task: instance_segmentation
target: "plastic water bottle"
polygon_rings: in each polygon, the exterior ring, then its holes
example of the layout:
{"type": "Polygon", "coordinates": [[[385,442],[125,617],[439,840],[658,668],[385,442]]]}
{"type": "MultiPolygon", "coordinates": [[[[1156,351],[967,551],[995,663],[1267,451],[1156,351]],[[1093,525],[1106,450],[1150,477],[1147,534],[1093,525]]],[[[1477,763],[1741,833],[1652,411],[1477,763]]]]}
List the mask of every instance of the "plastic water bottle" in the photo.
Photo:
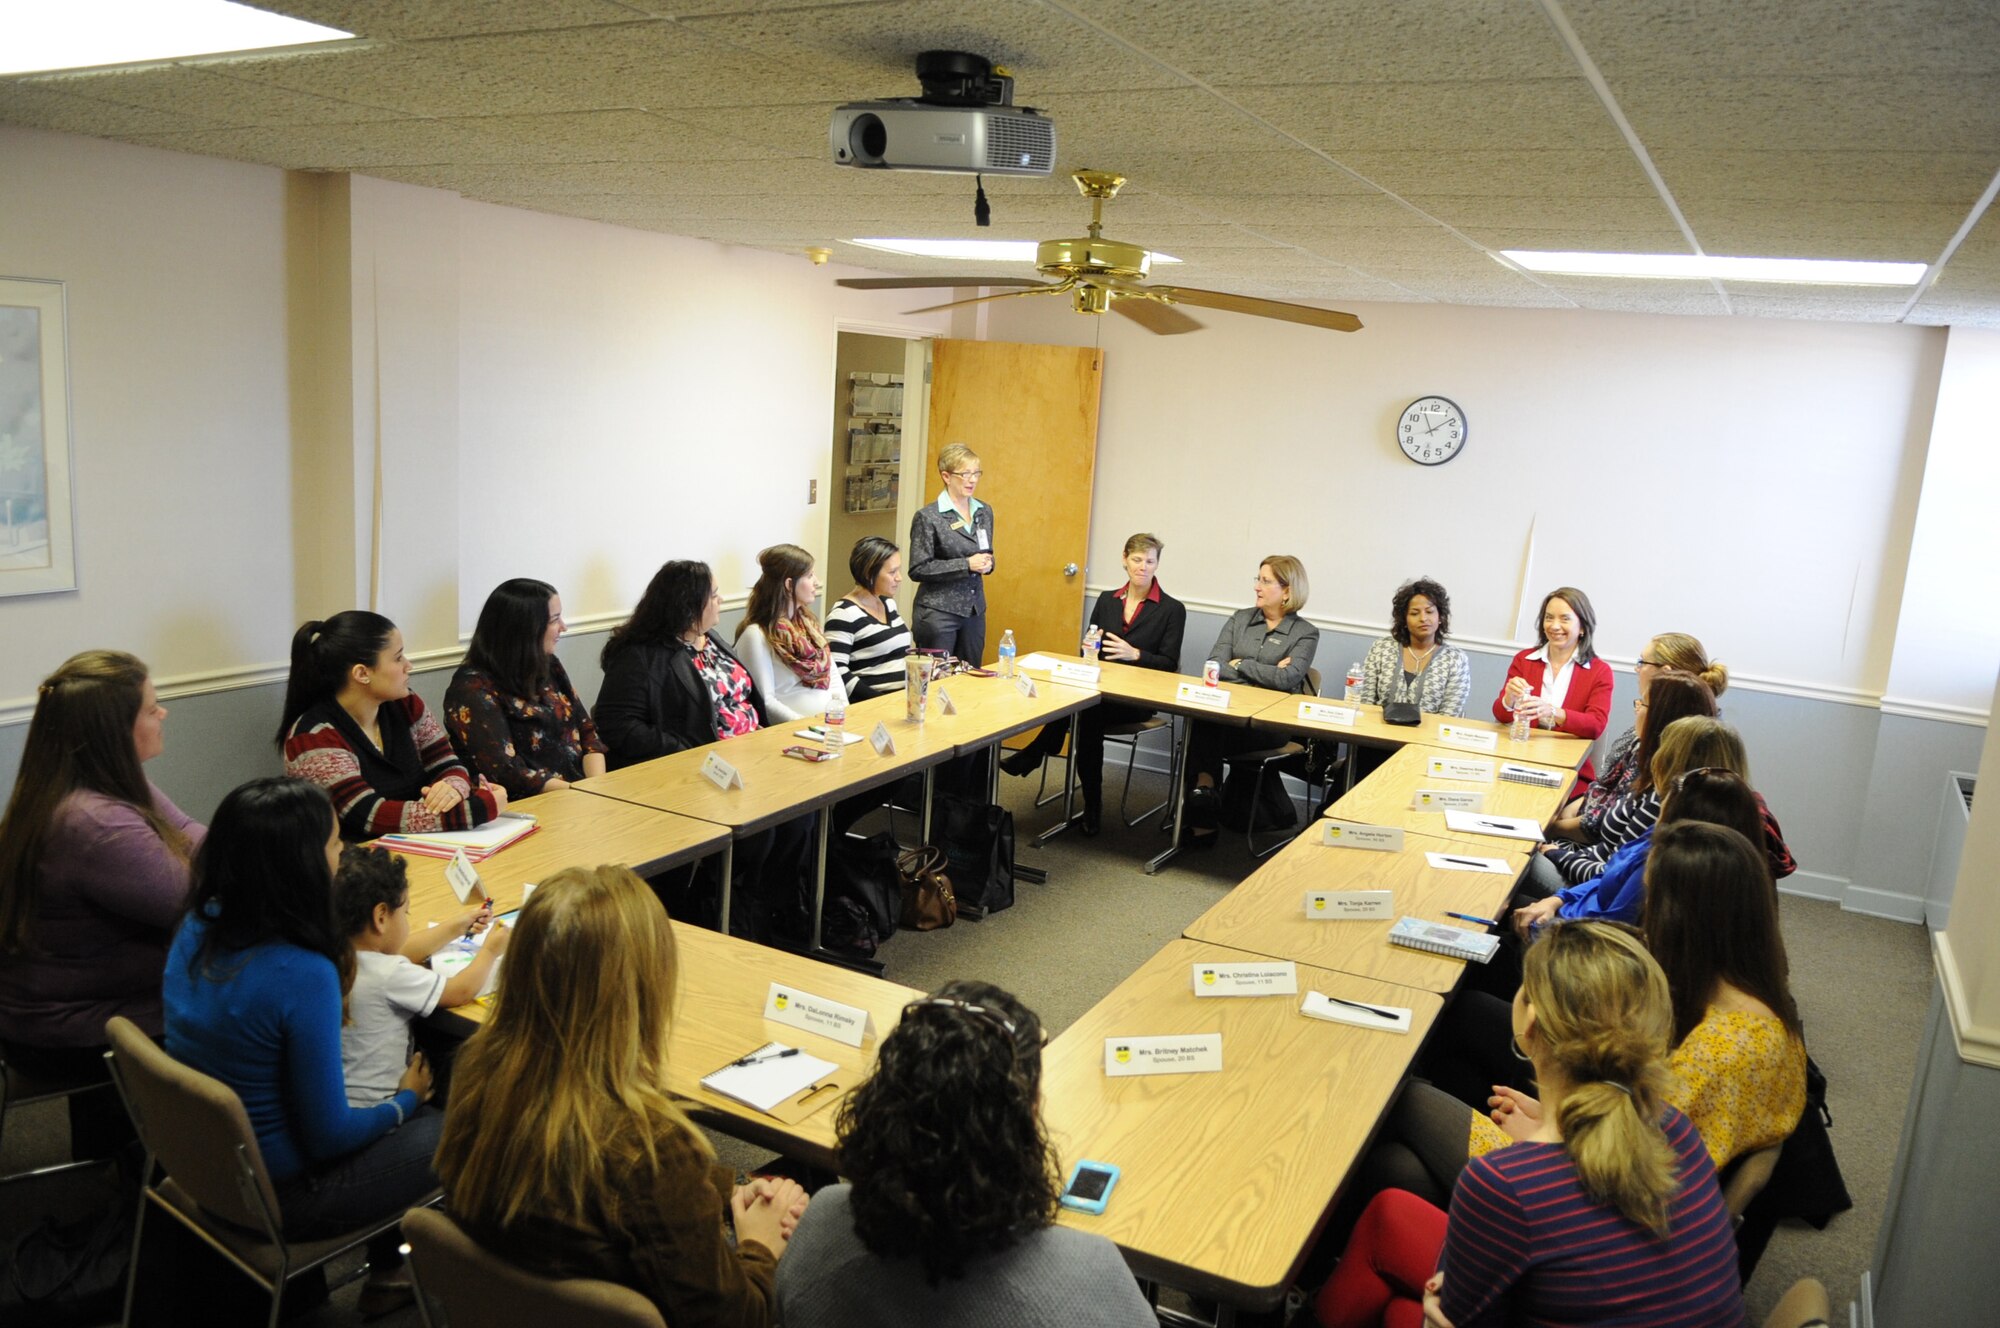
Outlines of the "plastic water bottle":
{"type": "Polygon", "coordinates": [[[1358,661],[1351,663],[1346,675],[1344,698],[1346,702],[1353,703],[1358,699],[1362,681],[1362,670],[1361,665],[1358,661]]]}
{"type": "MultiPolygon", "coordinates": [[[[1532,721],[1523,710],[1516,708],[1512,713],[1509,736],[1513,742],[1525,742],[1529,740],[1533,725],[1532,721]]],[[[1521,699],[1526,700],[1525,692],[1521,699]]]]}
{"type": "Polygon", "coordinates": [[[1009,629],[1004,631],[998,649],[1000,669],[1003,676],[1012,679],[1015,675],[1015,663],[1017,652],[1017,647],[1013,632],[1009,629]]]}
{"type": "Polygon", "coordinates": [[[839,758],[843,756],[845,747],[844,728],[847,701],[838,676],[834,676],[831,680],[823,721],[825,750],[830,758],[839,758]]]}
{"type": "Polygon", "coordinates": [[[1098,625],[1093,623],[1086,632],[1083,644],[1084,656],[1088,658],[1097,656],[1100,651],[1104,633],[1102,628],[1098,625]]]}

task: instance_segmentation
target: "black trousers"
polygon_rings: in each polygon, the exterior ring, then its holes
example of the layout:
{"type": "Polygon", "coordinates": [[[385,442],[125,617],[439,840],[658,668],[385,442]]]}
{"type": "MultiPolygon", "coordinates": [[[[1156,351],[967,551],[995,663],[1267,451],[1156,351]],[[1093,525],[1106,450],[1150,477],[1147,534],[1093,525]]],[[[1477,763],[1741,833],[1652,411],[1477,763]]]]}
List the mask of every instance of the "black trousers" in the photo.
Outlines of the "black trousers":
{"type": "MultiPolygon", "coordinates": [[[[1102,810],[1102,770],[1106,732],[1109,727],[1141,722],[1151,717],[1155,712],[1139,707],[1111,702],[1106,702],[1081,712],[1077,718],[1075,762],[1084,808],[1094,811],[1102,810]]],[[[1026,749],[1045,758],[1059,754],[1070,727],[1067,722],[1045,725],[1026,749]]]]}
{"type": "Polygon", "coordinates": [[[957,615],[919,604],[915,609],[912,625],[914,641],[920,650],[942,650],[977,667],[984,663],[986,619],[983,611],[972,615],[957,615]]]}
{"type": "Polygon", "coordinates": [[[108,1047],[38,1047],[6,1041],[3,1048],[9,1069],[53,1086],[92,1086],[67,1098],[72,1160],[79,1161],[110,1158],[137,1139],[136,1131],[110,1078],[103,1056],[108,1047]]]}

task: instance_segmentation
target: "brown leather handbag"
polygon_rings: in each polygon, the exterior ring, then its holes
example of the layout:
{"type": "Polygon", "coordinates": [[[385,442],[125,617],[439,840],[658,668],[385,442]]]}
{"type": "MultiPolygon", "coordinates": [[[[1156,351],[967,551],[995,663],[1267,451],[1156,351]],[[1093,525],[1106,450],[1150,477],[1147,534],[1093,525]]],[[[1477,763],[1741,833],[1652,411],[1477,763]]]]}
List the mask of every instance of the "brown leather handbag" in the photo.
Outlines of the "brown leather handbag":
{"type": "Polygon", "coordinates": [[[943,870],[946,860],[942,850],[933,845],[925,845],[901,854],[897,861],[902,897],[900,926],[905,929],[928,931],[952,926],[956,919],[957,905],[951,882],[943,870]]]}

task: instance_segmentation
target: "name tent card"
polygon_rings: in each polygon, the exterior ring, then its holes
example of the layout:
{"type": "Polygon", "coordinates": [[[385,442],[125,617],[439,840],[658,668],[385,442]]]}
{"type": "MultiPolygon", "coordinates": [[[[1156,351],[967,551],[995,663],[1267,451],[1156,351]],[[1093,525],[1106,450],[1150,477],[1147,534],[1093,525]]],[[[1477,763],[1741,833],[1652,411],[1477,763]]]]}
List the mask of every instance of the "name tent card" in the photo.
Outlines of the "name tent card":
{"type": "Polygon", "coordinates": [[[1223,689],[1196,682],[1182,682],[1177,688],[1176,697],[1178,701],[1217,710],[1226,710],[1230,703],[1230,693],[1223,689]]]}
{"type": "Polygon", "coordinates": [[[894,739],[884,722],[878,721],[869,735],[869,741],[878,754],[884,756],[894,755],[897,751],[894,739]]]}
{"type": "Polygon", "coordinates": [[[1399,827],[1377,826],[1329,819],[1322,821],[1322,843],[1327,846],[1382,851],[1401,851],[1404,846],[1404,831],[1399,827]]]}
{"type": "Polygon", "coordinates": [[[1099,682],[1101,675],[1101,667],[1073,661],[1057,660],[1051,664],[1050,675],[1053,680],[1084,685],[1094,685],[1099,682]]]}
{"type": "Polygon", "coordinates": [[[1016,672],[1015,683],[1017,690],[1022,697],[1032,699],[1038,697],[1038,692],[1035,682],[1031,677],[1024,673],[1016,672]]]}
{"type": "Polygon", "coordinates": [[[700,774],[719,788],[724,790],[744,788],[744,783],[737,769],[714,753],[710,753],[706,757],[700,769],[700,774]]]}
{"type": "Polygon", "coordinates": [[[941,713],[947,715],[956,715],[959,711],[947,691],[941,685],[935,690],[939,701],[941,713]]]}
{"type": "Polygon", "coordinates": [[[1487,795],[1482,792],[1420,788],[1414,791],[1412,807],[1421,811],[1442,812],[1451,810],[1480,811],[1484,809],[1487,795]]]}
{"type": "Polygon", "coordinates": [[[1387,919],[1393,916],[1391,890],[1353,890],[1349,891],[1314,891],[1305,894],[1305,914],[1309,921],[1341,921],[1387,919]]]}
{"type": "Polygon", "coordinates": [[[1495,762],[1439,756],[1428,758],[1427,772],[1430,777],[1489,783],[1493,782],[1495,775],[1495,762]]]}
{"type": "Polygon", "coordinates": [[[1296,964],[1289,961],[1193,963],[1191,975],[1194,994],[1199,997],[1292,995],[1297,993],[1296,964]]]}
{"type": "Polygon", "coordinates": [[[1498,733],[1491,729],[1470,728],[1449,724],[1440,724],[1438,731],[1440,740],[1446,744],[1472,750],[1497,751],[1498,733]]]}
{"type": "Polygon", "coordinates": [[[1222,1070],[1222,1035],[1218,1033],[1105,1038],[1104,1071],[1109,1077],[1210,1072],[1222,1070]]]}
{"type": "Polygon", "coordinates": [[[1508,865],[1504,860],[1435,852],[1426,852],[1425,856],[1430,866],[1440,870],[1463,871],[1509,875],[1514,875],[1517,869],[1508,865]]]}
{"type": "Polygon", "coordinates": [[[1301,702],[1298,709],[1298,718],[1302,720],[1351,727],[1357,724],[1361,713],[1355,707],[1319,702],[1301,702]]]}
{"type": "Polygon", "coordinates": [[[460,903],[466,903],[476,889],[482,897],[487,896],[481,879],[464,851],[460,848],[449,861],[444,874],[460,903]]]}
{"type": "Polygon", "coordinates": [[[874,1031],[871,1016],[867,1010],[810,994],[782,983],[774,982],[769,985],[763,1017],[768,1020],[822,1035],[858,1049],[874,1031]]]}

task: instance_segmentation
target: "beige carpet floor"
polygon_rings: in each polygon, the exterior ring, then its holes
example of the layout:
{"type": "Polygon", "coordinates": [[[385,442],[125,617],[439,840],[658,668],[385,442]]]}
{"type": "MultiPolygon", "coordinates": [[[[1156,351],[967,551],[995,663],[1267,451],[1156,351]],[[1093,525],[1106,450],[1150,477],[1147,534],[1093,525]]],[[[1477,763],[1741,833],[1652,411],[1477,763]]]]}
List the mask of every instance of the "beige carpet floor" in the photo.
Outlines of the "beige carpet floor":
{"type": "MultiPolygon", "coordinates": [[[[1047,884],[1020,883],[1014,909],[938,933],[897,935],[880,952],[892,980],[930,990],[954,978],[980,978],[1008,987],[1038,1011],[1052,1032],[1060,1032],[1243,877],[1253,866],[1238,840],[1203,855],[1185,856],[1157,876],[1145,876],[1139,866],[1165,843],[1154,822],[1129,831],[1112,820],[1094,842],[1069,831],[1044,847],[1032,847],[1034,831],[1053,823],[1058,808],[1032,809],[1033,781],[1003,780],[1003,798],[1017,816],[1020,862],[1049,869],[1047,884]]],[[[1786,897],[1782,908],[1795,990],[1805,1019],[1809,1046],[1829,1077],[1834,1145],[1857,1206],[1820,1233],[1799,1225],[1778,1231],[1749,1290],[1754,1323],[1798,1276],[1819,1276],[1841,1307],[1857,1294],[1860,1274],[1870,1263],[1912,1077],[1917,1042],[1932,985],[1927,941],[1923,928],[1845,913],[1831,904],[1786,897]]],[[[11,1114],[0,1147],[0,1175],[66,1157],[66,1125],[60,1108],[39,1107],[11,1114]]],[[[31,1186],[0,1193],[0,1239],[7,1238],[50,1200],[31,1186]]],[[[355,1322],[353,1285],[336,1290],[327,1304],[292,1321],[317,1328],[355,1322]]],[[[747,1165],[761,1155],[718,1137],[724,1160],[747,1165]]],[[[1134,788],[1135,806],[1149,793],[1156,798],[1164,781],[1141,775],[1134,788]]],[[[413,1310],[377,1321],[392,1328],[416,1328],[413,1310]]]]}

